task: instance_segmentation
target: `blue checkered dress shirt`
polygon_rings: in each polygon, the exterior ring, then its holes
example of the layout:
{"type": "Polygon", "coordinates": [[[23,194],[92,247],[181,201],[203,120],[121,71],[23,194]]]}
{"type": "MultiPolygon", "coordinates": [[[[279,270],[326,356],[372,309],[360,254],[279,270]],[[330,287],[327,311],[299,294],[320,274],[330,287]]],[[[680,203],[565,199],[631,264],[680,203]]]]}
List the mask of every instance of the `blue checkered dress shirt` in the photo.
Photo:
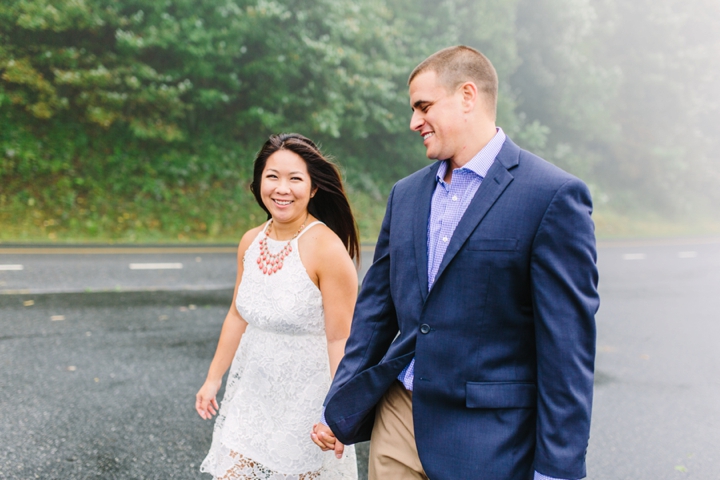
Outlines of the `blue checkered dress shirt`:
{"type": "MultiPolygon", "coordinates": [[[[467,163],[463,167],[453,170],[452,174],[451,183],[446,183],[444,179],[449,164],[447,160],[441,163],[436,175],[436,187],[432,198],[427,230],[428,266],[428,289],[432,288],[437,273],[453,233],[493,162],[501,149],[507,135],[499,127],[496,134],[490,142],[467,163]]],[[[412,391],[414,378],[414,357],[408,366],[403,369],[398,378],[407,390],[412,391]]]]}

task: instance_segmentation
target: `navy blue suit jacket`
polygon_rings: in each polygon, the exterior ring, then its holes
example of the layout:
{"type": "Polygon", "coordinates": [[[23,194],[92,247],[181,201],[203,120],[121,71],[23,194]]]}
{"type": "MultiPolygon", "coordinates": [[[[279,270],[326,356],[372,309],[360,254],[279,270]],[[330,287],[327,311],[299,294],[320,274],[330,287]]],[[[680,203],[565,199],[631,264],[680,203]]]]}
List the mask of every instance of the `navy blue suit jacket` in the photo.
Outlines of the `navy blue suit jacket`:
{"type": "Polygon", "coordinates": [[[374,262],[363,280],[345,353],[325,402],[325,418],[338,439],[347,445],[370,439],[376,404],[403,368],[415,357],[413,413],[417,449],[429,479],[531,480],[534,470],[556,478],[584,478],[585,457],[590,425],[595,347],[595,316],[598,306],[596,256],[591,199],[587,187],[578,179],[519,147],[507,139],[453,234],[432,288],[428,291],[427,266],[427,227],[438,162],[396,183],[391,193],[376,248],[374,262]]]}

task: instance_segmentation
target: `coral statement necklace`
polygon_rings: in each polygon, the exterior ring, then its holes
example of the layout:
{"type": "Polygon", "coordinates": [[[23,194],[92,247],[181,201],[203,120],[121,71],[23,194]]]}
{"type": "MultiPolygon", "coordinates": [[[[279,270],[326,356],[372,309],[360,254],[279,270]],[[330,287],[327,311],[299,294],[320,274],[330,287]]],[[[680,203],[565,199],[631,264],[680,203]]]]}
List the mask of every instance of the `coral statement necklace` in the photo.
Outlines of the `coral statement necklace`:
{"type": "MultiPolygon", "coordinates": [[[[271,229],[273,220],[271,219],[264,236],[259,243],[260,253],[257,261],[259,269],[266,275],[272,275],[282,268],[284,259],[292,252],[291,242],[296,238],[305,227],[305,223],[303,223],[294,235],[278,253],[271,253],[268,248],[267,242],[271,229]]],[[[307,222],[307,216],[305,220],[307,222]]]]}

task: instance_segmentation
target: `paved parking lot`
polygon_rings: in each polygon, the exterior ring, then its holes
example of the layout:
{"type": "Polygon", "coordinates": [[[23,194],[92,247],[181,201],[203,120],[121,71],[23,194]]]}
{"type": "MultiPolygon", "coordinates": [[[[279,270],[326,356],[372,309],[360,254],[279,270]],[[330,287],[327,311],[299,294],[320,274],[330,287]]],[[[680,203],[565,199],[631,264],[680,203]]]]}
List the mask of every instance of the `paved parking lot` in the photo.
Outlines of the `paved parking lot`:
{"type": "Polygon", "coordinates": [[[2,362],[0,384],[4,393],[0,401],[0,478],[86,479],[133,478],[181,479],[200,478],[197,469],[210,442],[211,424],[201,420],[193,411],[193,395],[202,381],[215,345],[220,325],[232,293],[226,291],[204,296],[161,294],[88,294],[34,297],[34,306],[23,306],[31,297],[0,297],[0,358],[2,362]]]}
{"type": "MultiPolygon", "coordinates": [[[[211,441],[212,423],[201,420],[193,410],[194,395],[204,379],[232,293],[229,289],[202,289],[202,268],[185,268],[185,275],[152,273],[135,292],[69,293],[42,294],[39,286],[53,292],[62,275],[46,277],[39,269],[52,265],[29,255],[0,256],[0,265],[24,265],[25,270],[0,270],[0,280],[8,291],[23,282],[40,289],[34,293],[0,295],[0,479],[198,479],[198,469],[211,441]],[[172,292],[141,291],[159,285],[170,285],[172,292]],[[199,286],[194,292],[184,288],[187,284],[199,286]]],[[[598,318],[598,347],[595,398],[588,461],[588,480],[614,480],[715,479],[720,469],[720,351],[717,347],[720,336],[720,242],[661,244],[618,244],[601,246],[599,260],[602,303],[598,318]]],[[[73,277],[69,283],[80,288],[93,283],[91,261],[78,262],[71,256],[57,262],[57,268],[69,272],[90,272],[86,277],[73,277]]],[[[104,286],[114,271],[123,271],[122,278],[132,290],[129,258],[121,254],[116,262],[103,260],[104,286]]],[[[227,282],[233,276],[232,253],[214,259],[213,282],[227,282]]],[[[142,262],[169,262],[168,257],[146,256],[142,262]]],[[[197,264],[194,254],[171,261],[197,264]]],[[[360,447],[359,464],[365,468],[365,444],[360,447]]]]}
{"type": "Polygon", "coordinates": [[[210,445],[212,423],[201,420],[194,411],[194,393],[203,381],[232,292],[220,291],[209,293],[117,293],[27,296],[0,296],[0,428],[0,478],[25,479],[200,479],[197,469],[210,445]]]}

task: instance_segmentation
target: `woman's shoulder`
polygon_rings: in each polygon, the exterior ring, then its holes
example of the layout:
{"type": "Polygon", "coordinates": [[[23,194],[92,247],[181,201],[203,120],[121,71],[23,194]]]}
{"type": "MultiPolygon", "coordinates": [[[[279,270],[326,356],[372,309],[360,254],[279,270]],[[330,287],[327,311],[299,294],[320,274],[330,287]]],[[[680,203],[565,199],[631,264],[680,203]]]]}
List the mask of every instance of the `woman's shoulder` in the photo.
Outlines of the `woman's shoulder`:
{"type": "Polygon", "coordinates": [[[299,240],[300,246],[304,253],[316,254],[322,259],[330,259],[339,255],[344,254],[346,257],[348,254],[343,243],[336,233],[325,224],[321,222],[315,224],[305,232],[299,240]]]}
{"type": "Polygon", "coordinates": [[[310,229],[306,227],[306,231],[302,233],[302,237],[307,237],[307,239],[311,239],[318,244],[330,245],[336,242],[342,243],[340,239],[336,233],[324,223],[318,220],[316,220],[311,223],[310,229]]]}
{"type": "Polygon", "coordinates": [[[245,232],[242,237],[239,243],[238,252],[241,256],[246,251],[258,235],[264,228],[267,222],[266,222],[245,232]]]}

